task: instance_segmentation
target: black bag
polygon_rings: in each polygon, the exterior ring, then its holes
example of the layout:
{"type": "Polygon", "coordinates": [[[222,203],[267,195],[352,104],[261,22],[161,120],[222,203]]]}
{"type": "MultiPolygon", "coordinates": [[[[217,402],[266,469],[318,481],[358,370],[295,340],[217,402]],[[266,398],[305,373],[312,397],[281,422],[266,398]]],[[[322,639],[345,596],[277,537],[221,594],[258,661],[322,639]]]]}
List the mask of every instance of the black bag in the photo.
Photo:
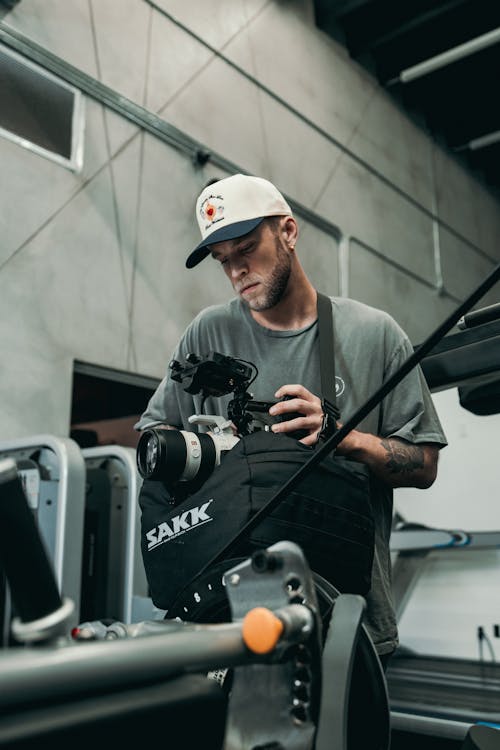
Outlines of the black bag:
{"type": "MultiPolygon", "coordinates": [[[[142,511],[141,545],[144,563],[153,601],[157,607],[168,611],[184,587],[194,579],[200,571],[238,532],[245,524],[311,456],[312,449],[285,435],[259,431],[243,437],[223,459],[200,489],[176,506],[170,505],[168,492],[161,482],[144,480],[139,499],[142,511]]],[[[335,456],[328,456],[303,478],[299,485],[267,516],[231,552],[231,558],[250,554],[254,550],[285,539],[300,545],[311,568],[336,586],[340,591],[365,595],[370,588],[374,545],[374,525],[370,500],[370,483],[368,470],[364,465],[335,456]]]]}

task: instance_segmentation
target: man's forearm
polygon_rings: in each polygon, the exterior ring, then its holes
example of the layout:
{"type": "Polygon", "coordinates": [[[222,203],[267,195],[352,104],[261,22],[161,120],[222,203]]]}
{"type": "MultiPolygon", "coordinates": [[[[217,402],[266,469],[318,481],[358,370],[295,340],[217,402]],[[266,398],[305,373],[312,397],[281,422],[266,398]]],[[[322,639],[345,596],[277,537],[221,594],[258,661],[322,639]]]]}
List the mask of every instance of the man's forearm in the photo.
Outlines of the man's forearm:
{"type": "Polygon", "coordinates": [[[420,444],[415,444],[396,438],[384,438],[369,434],[356,431],[352,431],[340,445],[337,452],[342,455],[367,465],[375,475],[393,487],[409,487],[428,488],[434,481],[437,471],[438,449],[436,445],[424,443],[420,444]]]}

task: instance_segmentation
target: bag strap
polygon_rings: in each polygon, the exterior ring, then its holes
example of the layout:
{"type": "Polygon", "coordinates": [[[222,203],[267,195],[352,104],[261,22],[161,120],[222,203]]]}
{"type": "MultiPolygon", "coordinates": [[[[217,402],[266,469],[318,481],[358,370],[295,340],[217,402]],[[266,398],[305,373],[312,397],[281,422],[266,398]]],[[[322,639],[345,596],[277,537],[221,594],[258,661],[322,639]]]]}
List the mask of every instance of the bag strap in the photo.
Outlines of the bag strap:
{"type": "Polygon", "coordinates": [[[341,417],[336,401],[335,378],[334,341],[333,314],[331,301],[329,297],[317,291],[318,332],[319,344],[321,388],[323,412],[324,416],[322,429],[319,436],[322,441],[336,430],[336,422],[341,417]]]}

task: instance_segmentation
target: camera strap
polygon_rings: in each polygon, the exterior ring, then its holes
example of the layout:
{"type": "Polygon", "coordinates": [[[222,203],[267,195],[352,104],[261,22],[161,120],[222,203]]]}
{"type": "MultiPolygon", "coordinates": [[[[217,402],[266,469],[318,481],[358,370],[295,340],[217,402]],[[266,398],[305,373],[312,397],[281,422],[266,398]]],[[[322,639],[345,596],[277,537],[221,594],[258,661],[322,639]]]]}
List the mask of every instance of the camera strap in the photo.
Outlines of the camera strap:
{"type": "Polygon", "coordinates": [[[329,297],[317,291],[318,330],[322,405],[324,417],[319,439],[324,441],[336,431],[340,413],[336,401],[334,347],[334,334],[332,305],[329,297]]]}

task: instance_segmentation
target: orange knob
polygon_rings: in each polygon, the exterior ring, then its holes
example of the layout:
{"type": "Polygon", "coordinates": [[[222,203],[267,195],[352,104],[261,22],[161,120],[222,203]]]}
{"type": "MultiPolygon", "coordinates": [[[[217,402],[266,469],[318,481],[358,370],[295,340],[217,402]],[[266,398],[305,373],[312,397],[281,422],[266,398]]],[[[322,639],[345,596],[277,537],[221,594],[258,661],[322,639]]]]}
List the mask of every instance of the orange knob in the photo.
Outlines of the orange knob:
{"type": "Polygon", "coordinates": [[[243,621],[242,630],[243,639],[247,647],[256,654],[265,654],[271,652],[277,644],[283,632],[284,628],[283,622],[268,609],[261,607],[256,607],[248,612],[243,621]]]}

